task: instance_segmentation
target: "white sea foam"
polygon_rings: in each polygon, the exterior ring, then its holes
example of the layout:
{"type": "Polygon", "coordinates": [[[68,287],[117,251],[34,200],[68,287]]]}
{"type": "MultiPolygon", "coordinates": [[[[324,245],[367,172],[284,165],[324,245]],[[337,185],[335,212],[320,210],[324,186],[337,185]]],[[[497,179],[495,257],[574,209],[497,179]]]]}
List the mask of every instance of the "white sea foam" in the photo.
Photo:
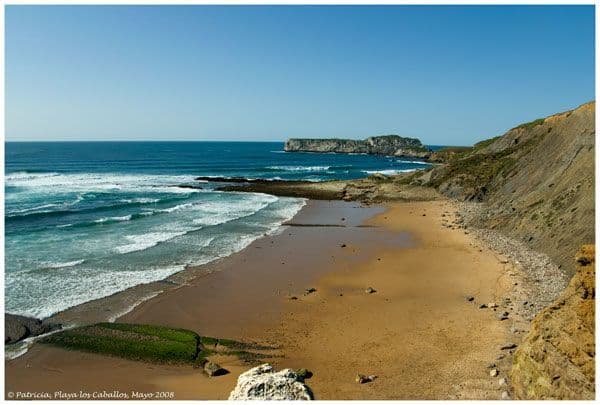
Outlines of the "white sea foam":
{"type": "MultiPolygon", "coordinates": [[[[127,235],[119,235],[116,231],[107,237],[104,229],[78,228],[78,232],[98,232],[100,239],[89,238],[71,247],[91,254],[79,260],[56,260],[52,263],[47,263],[46,268],[62,269],[58,271],[9,272],[5,278],[7,291],[24,291],[7,297],[6,308],[12,312],[28,316],[46,317],[75,305],[110,295],[136,285],[156,281],[182,270],[186,264],[202,264],[238,251],[266,233],[275,231],[282,222],[290,218],[301,208],[302,200],[291,199],[272,206],[280,200],[268,194],[232,193],[222,193],[220,197],[212,195],[192,197],[187,202],[160,209],[165,214],[148,221],[132,221],[128,226],[127,235]],[[139,264],[148,256],[136,257],[135,261],[119,255],[147,250],[176,238],[174,248],[189,253],[191,245],[199,254],[186,253],[171,260],[170,256],[164,256],[165,262],[155,268],[150,265],[139,264]],[[249,225],[252,219],[244,219],[240,228],[232,227],[233,233],[224,233],[217,227],[207,231],[210,236],[214,231],[218,238],[193,232],[209,225],[217,225],[234,220],[249,217],[260,212],[256,220],[258,228],[249,225]],[[107,261],[93,255],[108,254],[107,261]],[[102,253],[102,246],[106,247],[106,252],[102,253]],[[182,237],[191,232],[195,235],[182,237]],[[149,230],[146,223],[152,226],[149,230]]],[[[48,190],[58,190],[62,193],[72,193],[76,200],[69,200],[70,205],[97,191],[124,192],[166,191],[170,193],[191,192],[173,185],[193,181],[193,176],[162,176],[94,174],[44,174],[14,173],[6,177],[6,184],[24,188],[27,193],[36,194],[35,198],[47,198],[48,190]]],[[[108,223],[112,221],[128,221],[133,218],[131,214],[120,216],[109,216],[93,219],[97,223],[108,223]]],[[[152,203],[161,201],[155,198],[145,197],[139,198],[123,195],[120,202],[152,203]]],[[[56,233],[57,241],[70,237],[70,231],[56,233]]],[[[159,210],[155,208],[141,215],[150,215],[159,210]]],[[[55,226],[63,228],[73,226],[69,223],[55,226]]],[[[45,209],[37,203],[36,209],[45,209]]]]}
{"type": "Polygon", "coordinates": [[[391,175],[416,171],[419,169],[387,169],[385,170],[362,170],[362,172],[369,174],[378,174],[391,175]]]}
{"type": "Polygon", "coordinates": [[[147,198],[142,197],[142,198],[125,199],[121,199],[120,202],[127,203],[136,203],[145,204],[156,203],[160,201],[160,199],[156,198],[147,198]]]}
{"type": "Polygon", "coordinates": [[[60,263],[47,262],[43,264],[44,267],[49,268],[56,268],[54,269],[61,268],[72,267],[81,264],[85,262],[85,259],[82,259],[78,260],[60,263]]]}
{"type": "Polygon", "coordinates": [[[200,192],[202,190],[177,187],[177,185],[194,181],[194,175],[153,175],[106,173],[71,173],[67,174],[51,173],[32,173],[16,172],[5,176],[5,185],[13,187],[19,187],[29,191],[42,193],[49,189],[58,189],[62,192],[92,192],[96,191],[131,192],[143,192],[188,193],[200,192]]]}
{"type": "Polygon", "coordinates": [[[128,221],[132,219],[132,215],[128,215],[124,216],[106,217],[105,217],[95,220],[92,222],[98,223],[113,222],[117,222],[128,221]]]}
{"type": "Polygon", "coordinates": [[[162,242],[165,242],[179,236],[185,235],[188,232],[152,232],[138,235],[128,235],[124,238],[132,242],[131,243],[119,246],[114,249],[116,253],[124,254],[144,250],[157,245],[162,242]]]}
{"type": "Polygon", "coordinates": [[[10,273],[6,275],[6,288],[26,288],[33,292],[36,296],[42,294],[43,300],[35,301],[30,300],[18,302],[12,301],[7,301],[7,310],[16,314],[41,318],[46,318],[58,312],[79,304],[108,296],[136,285],[157,281],[165,278],[184,269],[183,264],[156,268],[147,268],[142,271],[108,271],[104,269],[89,269],[82,272],[81,269],[73,269],[61,275],[60,285],[56,285],[56,281],[51,274],[34,274],[30,273],[14,274],[10,273]]]}
{"type": "Polygon", "coordinates": [[[156,292],[151,293],[140,298],[133,303],[122,310],[114,314],[108,318],[108,322],[115,322],[119,318],[127,314],[132,311],[138,306],[144,302],[149,300],[157,296],[164,291],[161,290],[156,292]]]}
{"type": "Polygon", "coordinates": [[[330,166],[269,166],[265,168],[271,170],[292,171],[325,171],[330,169],[330,166]]]}
{"type": "Polygon", "coordinates": [[[396,160],[396,162],[400,163],[415,164],[426,165],[430,165],[430,163],[422,161],[414,160],[396,160]]]}
{"type": "Polygon", "coordinates": [[[193,206],[193,204],[191,203],[183,203],[185,204],[180,204],[169,208],[159,209],[154,212],[160,212],[169,213],[189,208],[193,206]]]}
{"type": "Polygon", "coordinates": [[[222,224],[230,221],[247,217],[256,213],[264,209],[271,204],[279,200],[277,197],[271,195],[255,193],[249,194],[243,199],[236,201],[231,201],[226,203],[218,202],[211,202],[200,204],[194,207],[194,212],[200,216],[192,221],[195,225],[206,226],[212,226],[222,224]]]}
{"type": "MultiPolygon", "coordinates": [[[[12,214],[18,214],[34,212],[43,209],[47,208],[58,207],[62,205],[63,204],[59,204],[51,203],[49,204],[45,204],[33,207],[21,209],[19,210],[13,210],[9,213],[12,214]]],[[[41,211],[44,212],[51,212],[49,211],[41,211]]]]}

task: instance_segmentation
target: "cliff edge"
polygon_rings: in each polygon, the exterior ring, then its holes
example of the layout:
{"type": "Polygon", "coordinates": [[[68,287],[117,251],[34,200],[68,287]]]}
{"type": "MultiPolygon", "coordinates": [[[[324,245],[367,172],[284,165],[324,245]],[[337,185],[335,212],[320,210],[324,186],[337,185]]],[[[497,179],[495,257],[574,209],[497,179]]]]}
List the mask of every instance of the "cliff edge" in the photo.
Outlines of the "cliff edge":
{"type": "Polygon", "coordinates": [[[576,269],[571,259],[580,246],[594,242],[594,199],[595,101],[581,105],[575,109],[517,126],[501,136],[480,142],[470,149],[449,154],[447,162],[428,171],[412,174],[404,181],[411,184],[435,187],[441,193],[459,200],[483,202],[483,213],[472,226],[495,229],[524,242],[531,249],[546,253],[571,277],[576,269]]]}

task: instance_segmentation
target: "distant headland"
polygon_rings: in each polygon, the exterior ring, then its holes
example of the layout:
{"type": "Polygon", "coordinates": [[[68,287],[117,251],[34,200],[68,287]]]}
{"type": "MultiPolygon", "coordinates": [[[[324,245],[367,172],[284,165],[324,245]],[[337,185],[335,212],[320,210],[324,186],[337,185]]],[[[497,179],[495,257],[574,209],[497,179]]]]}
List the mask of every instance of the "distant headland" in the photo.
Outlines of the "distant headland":
{"type": "Polygon", "coordinates": [[[358,153],[419,158],[427,159],[431,155],[432,151],[423,145],[419,139],[415,138],[404,137],[393,135],[386,135],[369,137],[364,140],[338,139],[310,139],[292,138],[287,140],[284,146],[284,150],[288,152],[308,152],[331,153],[358,153]]]}

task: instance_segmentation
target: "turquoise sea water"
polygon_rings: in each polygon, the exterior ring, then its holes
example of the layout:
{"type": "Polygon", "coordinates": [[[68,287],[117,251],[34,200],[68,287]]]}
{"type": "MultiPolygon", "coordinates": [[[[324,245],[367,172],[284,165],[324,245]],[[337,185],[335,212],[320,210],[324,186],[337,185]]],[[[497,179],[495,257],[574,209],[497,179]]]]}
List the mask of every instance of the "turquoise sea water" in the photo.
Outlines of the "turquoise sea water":
{"type": "Polygon", "coordinates": [[[147,142],[9,143],[5,147],[5,304],[8,312],[39,317],[46,317],[77,304],[109,295],[135,285],[163,279],[190,264],[203,264],[240,250],[264,234],[276,231],[281,223],[291,218],[305,203],[303,199],[283,198],[262,194],[215,192],[216,183],[194,181],[196,176],[218,176],[254,178],[323,180],[359,178],[375,172],[392,173],[426,168],[426,164],[416,160],[360,155],[283,153],[283,143],[215,142],[147,142]],[[181,184],[202,188],[181,188],[181,184]]]}

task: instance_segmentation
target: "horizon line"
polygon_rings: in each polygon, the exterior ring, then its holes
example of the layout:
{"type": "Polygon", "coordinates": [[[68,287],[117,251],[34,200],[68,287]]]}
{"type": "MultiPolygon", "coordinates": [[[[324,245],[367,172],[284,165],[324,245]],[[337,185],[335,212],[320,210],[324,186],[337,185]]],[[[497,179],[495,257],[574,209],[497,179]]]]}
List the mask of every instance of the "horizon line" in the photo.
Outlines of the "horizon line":
{"type": "MultiPolygon", "coordinates": [[[[144,143],[156,143],[163,142],[182,143],[186,142],[191,143],[212,142],[221,143],[269,143],[285,143],[285,140],[212,140],[208,139],[200,140],[175,140],[171,139],[167,140],[156,139],[148,140],[150,139],[130,140],[132,139],[118,140],[6,140],[5,138],[4,143],[81,143],[108,143],[112,142],[117,143],[133,143],[137,142],[144,143]]],[[[450,144],[440,145],[425,143],[422,145],[429,146],[463,147],[469,147],[474,145],[462,145],[450,144]]],[[[297,139],[326,139],[324,138],[294,138],[297,139]]],[[[345,138],[327,138],[330,139],[347,139],[345,138]]]]}

